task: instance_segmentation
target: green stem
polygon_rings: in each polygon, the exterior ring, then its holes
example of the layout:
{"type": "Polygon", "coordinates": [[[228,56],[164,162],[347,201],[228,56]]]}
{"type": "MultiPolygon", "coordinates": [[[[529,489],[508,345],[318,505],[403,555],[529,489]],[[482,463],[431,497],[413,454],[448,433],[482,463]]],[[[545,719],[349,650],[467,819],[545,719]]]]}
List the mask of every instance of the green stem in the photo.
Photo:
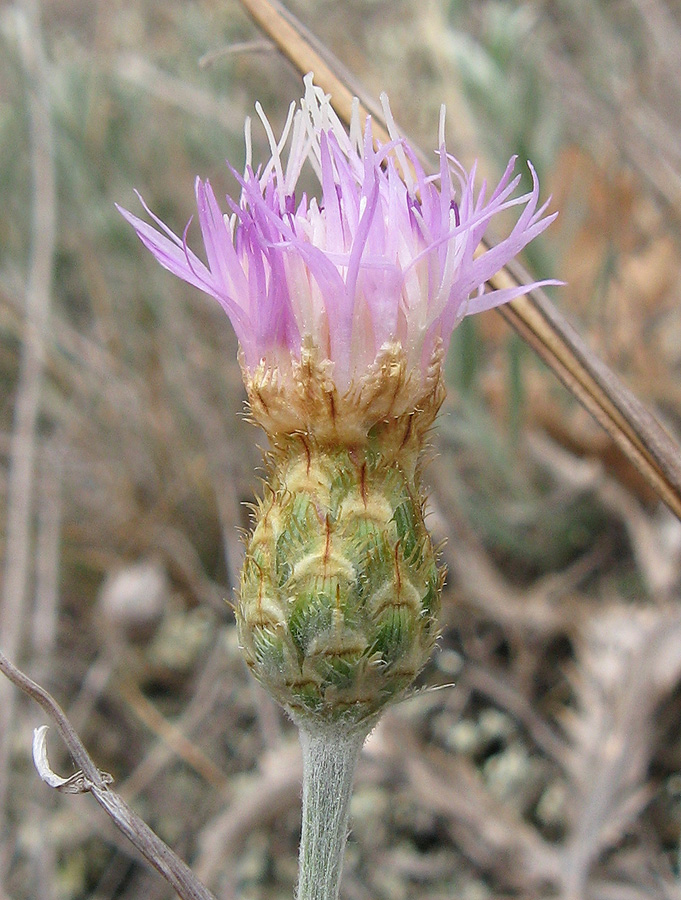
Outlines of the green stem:
{"type": "Polygon", "coordinates": [[[306,723],[299,723],[300,738],[303,754],[302,826],[299,859],[299,878],[297,900],[337,900],[348,829],[349,806],[357,760],[368,730],[336,726],[310,730],[306,723]]]}

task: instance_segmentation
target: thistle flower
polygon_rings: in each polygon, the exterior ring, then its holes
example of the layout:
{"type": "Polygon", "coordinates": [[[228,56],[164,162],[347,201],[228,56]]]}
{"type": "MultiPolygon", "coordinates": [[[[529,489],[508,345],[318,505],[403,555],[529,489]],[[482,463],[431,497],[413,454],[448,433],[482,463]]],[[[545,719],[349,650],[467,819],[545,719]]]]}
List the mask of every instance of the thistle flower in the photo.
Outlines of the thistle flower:
{"type": "Polygon", "coordinates": [[[348,134],[310,74],[299,109],[291,108],[279,142],[259,105],[257,109],[270,143],[271,160],[255,171],[251,164],[250,122],[246,128],[247,161],[243,176],[230,167],[242,190],[238,201],[227,197],[228,214],[224,216],[208,181],[196,180],[197,212],[208,264],[188,248],[187,231],[178,237],[145,206],[156,227],[120,210],[163,267],[217,299],[228,314],[240,343],[240,359],[251,412],[270,437],[269,480],[256,508],[254,528],[247,546],[236,613],[240,643],[248,666],[299,725],[304,762],[303,809],[298,900],[337,900],[353,773],[362,742],[385,704],[402,696],[426,662],[435,643],[442,577],[424,519],[425,500],[420,471],[424,440],[444,397],[442,363],[453,329],[464,316],[499,305],[525,292],[530,286],[488,291],[484,283],[554,220],[539,203],[539,184],[531,164],[532,189],[517,198],[513,158],[491,194],[446,151],[441,115],[438,174],[426,175],[410,145],[398,135],[385,97],[382,101],[391,139],[384,145],[374,138],[369,118],[362,129],[357,105],[348,134]],[[503,242],[481,253],[480,242],[495,214],[519,206],[517,222],[503,242]],[[295,196],[302,170],[309,164],[321,185],[321,199],[295,196]]]}
{"type": "Polygon", "coordinates": [[[187,228],[180,238],[144,206],[156,227],[120,210],[164,268],[217,299],[228,314],[240,343],[240,359],[252,415],[267,431],[271,443],[270,480],[259,503],[242,575],[237,621],[245,659],[258,678],[298,720],[365,724],[373,720],[385,703],[402,695],[426,662],[436,637],[441,577],[425,522],[419,462],[425,438],[444,397],[442,362],[454,327],[464,316],[507,302],[528,289],[485,290],[484,283],[554,220],[539,203],[539,184],[531,164],[532,190],[517,197],[513,158],[491,194],[446,151],[441,115],[438,173],[427,176],[409,144],[398,135],[385,97],[382,102],[392,137],[385,145],[374,139],[369,118],[362,129],[356,106],[348,134],[310,74],[299,109],[292,106],[278,142],[260,106],[256,106],[269,140],[272,158],[261,168],[252,169],[249,122],[246,128],[247,161],[243,176],[230,167],[242,190],[239,201],[227,197],[228,214],[223,214],[209,182],[196,179],[198,217],[208,264],[188,248],[187,228]],[[494,216],[517,205],[521,211],[507,238],[480,254],[480,241],[494,216]],[[309,164],[320,180],[321,199],[295,194],[303,168],[309,164]]]}

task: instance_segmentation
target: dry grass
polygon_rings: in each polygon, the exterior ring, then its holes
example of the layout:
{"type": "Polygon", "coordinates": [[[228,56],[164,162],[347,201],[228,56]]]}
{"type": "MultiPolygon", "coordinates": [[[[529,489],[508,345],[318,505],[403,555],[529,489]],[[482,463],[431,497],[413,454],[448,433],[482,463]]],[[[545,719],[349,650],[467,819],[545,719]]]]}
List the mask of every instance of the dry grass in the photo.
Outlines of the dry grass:
{"type": "MultiPolygon", "coordinates": [[[[243,119],[258,98],[276,120],[299,93],[299,76],[263,45],[204,56],[259,36],[236,4],[163,2],[89,3],[52,0],[33,18],[30,3],[0,9],[0,490],[4,591],[0,629],[3,648],[60,698],[100,767],[114,773],[119,791],[189,863],[220,899],[291,896],[299,816],[299,762],[291,727],[243,671],[229,606],[242,555],[237,528],[248,524],[243,504],[257,487],[258,433],[239,418],[243,399],[233,336],[220,309],[175,281],[145,255],[112,204],[134,205],[133,186],[177,228],[190,217],[196,172],[230,190],[222,159],[241,160],[243,119]]],[[[343,892],[346,900],[555,896],[607,900],[680,897],[679,838],[681,827],[681,529],[604,437],[498,319],[490,315],[458,330],[450,358],[451,390],[430,463],[431,521],[449,565],[441,646],[422,684],[456,686],[420,693],[389,713],[370,740],[359,773],[343,892]]],[[[494,177],[512,152],[531,157],[562,216],[525,262],[538,272],[568,280],[556,301],[639,394],[657,406],[673,433],[681,424],[679,273],[681,269],[681,17],[661,0],[413,3],[402,0],[315,0],[295,10],[374,94],[387,89],[398,122],[425,147],[433,146],[439,103],[447,102],[452,144],[494,177]]],[[[88,798],[54,797],[37,779],[28,761],[30,730],[42,715],[2,684],[0,897],[13,900],[160,900],[173,894],[135,855],[88,798]]],[[[65,774],[70,766],[54,745],[53,764],[65,774]]]]}

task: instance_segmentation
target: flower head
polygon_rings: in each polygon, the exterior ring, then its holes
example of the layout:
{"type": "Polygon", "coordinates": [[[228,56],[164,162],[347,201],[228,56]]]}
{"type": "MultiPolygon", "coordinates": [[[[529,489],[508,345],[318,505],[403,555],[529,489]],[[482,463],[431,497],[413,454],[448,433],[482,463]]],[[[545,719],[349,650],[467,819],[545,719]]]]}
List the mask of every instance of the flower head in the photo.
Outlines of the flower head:
{"type": "Polygon", "coordinates": [[[361,728],[374,721],[384,706],[403,695],[428,658],[437,636],[437,617],[443,576],[426,526],[420,462],[425,435],[444,397],[442,361],[455,326],[465,315],[493,307],[523,293],[529,286],[487,291],[484,284],[553,220],[539,204],[539,185],[531,164],[532,190],[517,197],[514,158],[491,193],[447,153],[441,116],[438,173],[427,175],[409,144],[398,135],[386,99],[383,104],[391,138],[384,145],[374,137],[369,118],[362,127],[357,104],[348,133],[333,111],[328,97],[307,78],[300,108],[292,107],[278,142],[261,108],[256,106],[270,143],[271,159],[257,170],[251,164],[250,123],[246,126],[247,160],[243,176],[231,169],[242,189],[238,201],[228,197],[225,216],[208,181],[196,180],[198,218],[205,248],[206,264],[187,245],[187,230],[179,237],[146,208],[154,226],[121,209],[161,265],[218,300],[228,314],[240,343],[240,356],[251,412],[270,436],[269,480],[255,510],[235,615],[243,654],[256,676],[297,720],[361,728]],[[516,206],[521,212],[503,242],[481,252],[481,241],[494,215],[516,206]],[[320,182],[320,199],[298,193],[303,167],[310,166],[320,182]]]}
{"type": "Polygon", "coordinates": [[[253,413],[271,434],[306,431],[351,443],[361,439],[376,422],[427,406],[430,422],[442,398],[440,364],[455,326],[464,316],[502,304],[525,292],[528,286],[485,292],[484,283],[552,222],[555,215],[545,215],[546,205],[539,206],[539,184],[531,164],[532,188],[528,193],[513,197],[521,176],[513,174],[515,157],[489,196],[484,182],[476,192],[474,168],[469,174],[445,149],[443,116],[440,124],[439,172],[427,176],[411,146],[397,134],[386,99],[382,98],[392,138],[384,145],[374,138],[369,117],[362,131],[357,105],[349,134],[333,111],[329,99],[308,74],[299,110],[292,106],[279,142],[260,107],[256,107],[270,141],[271,159],[255,171],[251,165],[250,126],[247,122],[247,162],[243,176],[231,168],[242,189],[238,202],[227,196],[228,214],[223,214],[209,182],[196,178],[197,206],[207,265],[187,245],[187,228],[180,238],[147,209],[157,228],[124,210],[120,210],[163,267],[217,299],[228,314],[240,343],[244,374],[253,413]],[[492,248],[479,254],[480,242],[495,214],[516,206],[522,210],[508,237],[492,248]],[[322,186],[320,200],[295,193],[304,164],[309,163],[322,186]]]}

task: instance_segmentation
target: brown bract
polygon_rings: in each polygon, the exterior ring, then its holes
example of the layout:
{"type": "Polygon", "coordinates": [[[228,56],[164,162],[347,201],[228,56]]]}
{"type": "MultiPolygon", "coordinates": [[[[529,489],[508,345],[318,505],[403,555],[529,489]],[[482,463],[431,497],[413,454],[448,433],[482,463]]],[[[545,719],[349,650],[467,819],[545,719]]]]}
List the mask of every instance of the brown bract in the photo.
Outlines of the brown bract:
{"type": "Polygon", "coordinates": [[[443,370],[444,350],[441,341],[437,343],[425,372],[407,363],[407,354],[399,342],[383,345],[371,366],[342,393],[334,382],[334,363],[322,357],[310,338],[304,338],[299,360],[292,358],[287,367],[267,365],[264,360],[252,373],[241,363],[251,413],[254,420],[263,427],[274,444],[283,437],[296,434],[308,435],[319,445],[365,447],[378,432],[392,435],[393,453],[405,449],[407,444],[422,446],[425,433],[432,424],[445,397],[443,370]]]}

